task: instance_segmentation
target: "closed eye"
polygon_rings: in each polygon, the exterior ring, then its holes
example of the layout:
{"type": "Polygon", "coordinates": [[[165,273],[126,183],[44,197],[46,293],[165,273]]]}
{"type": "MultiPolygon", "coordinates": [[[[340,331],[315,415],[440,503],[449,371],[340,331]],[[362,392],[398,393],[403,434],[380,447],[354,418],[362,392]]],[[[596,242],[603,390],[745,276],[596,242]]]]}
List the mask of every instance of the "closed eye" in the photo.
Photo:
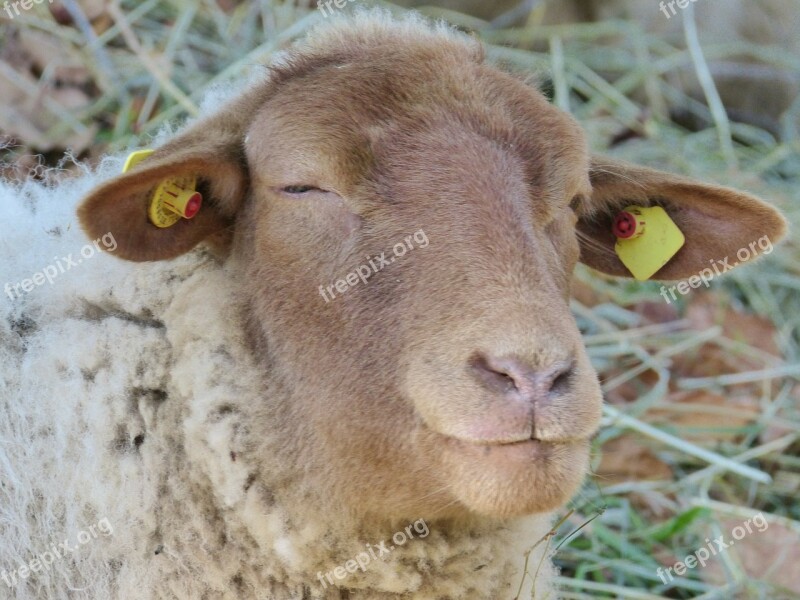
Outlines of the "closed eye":
{"type": "Polygon", "coordinates": [[[322,192],[326,190],[321,189],[314,186],[304,185],[294,185],[290,186],[287,186],[281,189],[282,192],[292,195],[300,195],[305,194],[309,192],[316,191],[322,192]]]}

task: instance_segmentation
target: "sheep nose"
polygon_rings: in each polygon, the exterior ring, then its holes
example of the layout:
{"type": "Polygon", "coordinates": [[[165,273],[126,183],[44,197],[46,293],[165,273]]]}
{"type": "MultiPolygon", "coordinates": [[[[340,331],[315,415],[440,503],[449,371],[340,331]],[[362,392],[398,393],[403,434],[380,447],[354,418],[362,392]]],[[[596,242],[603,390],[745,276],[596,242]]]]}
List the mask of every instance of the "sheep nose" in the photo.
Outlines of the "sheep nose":
{"type": "Polygon", "coordinates": [[[575,365],[572,359],[557,361],[543,368],[535,368],[514,357],[496,357],[485,354],[478,354],[471,362],[472,368],[484,387],[490,391],[501,394],[509,399],[516,399],[531,403],[545,402],[568,391],[575,365]]]}

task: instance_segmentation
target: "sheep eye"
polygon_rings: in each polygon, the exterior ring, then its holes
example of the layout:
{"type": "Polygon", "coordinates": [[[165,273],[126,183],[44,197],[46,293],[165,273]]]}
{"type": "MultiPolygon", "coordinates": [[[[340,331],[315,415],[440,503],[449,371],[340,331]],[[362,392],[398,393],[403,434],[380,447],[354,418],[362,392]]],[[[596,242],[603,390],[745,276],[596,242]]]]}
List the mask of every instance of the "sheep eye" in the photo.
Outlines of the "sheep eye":
{"type": "Polygon", "coordinates": [[[320,191],[319,189],[313,186],[303,185],[294,185],[282,188],[282,191],[288,194],[297,195],[303,194],[307,193],[311,191],[320,191]]]}

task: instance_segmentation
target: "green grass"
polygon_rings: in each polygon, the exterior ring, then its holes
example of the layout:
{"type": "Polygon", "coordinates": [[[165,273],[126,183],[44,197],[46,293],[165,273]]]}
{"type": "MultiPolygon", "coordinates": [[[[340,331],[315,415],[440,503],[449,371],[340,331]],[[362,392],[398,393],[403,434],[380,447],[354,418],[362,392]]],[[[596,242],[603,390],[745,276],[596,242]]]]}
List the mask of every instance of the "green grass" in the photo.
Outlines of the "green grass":
{"type": "MultiPolygon", "coordinates": [[[[572,305],[609,401],[602,430],[594,445],[593,468],[598,470],[604,447],[623,435],[636,435],[635,445],[673,475],[653,482],[646,477],[611,482],[602,476],[591,477],[548,544],[556,548],[565,598],[766,598],[799,598],[800,592],[778,589],[747,572],[745,559],[733,549],[723,554],[716,583],[698,568],[664,586],[655,570],[701,548],[705,539],[727,533],[731,524],[763,511],[772,529],[796,532],[797,539],[773,550],[800,553],[800,384],[800,310],[800,248],[792,238],[757,266],[742,267],[713,284],[713,305],[725,315],[702,328],[685,318],[709,292],[697,291],[678,299],[673,318],[655,323],[647,318],[647,306],[663,305],[658,284],[614,280],[580,268],[576,277],[593,300],[572,305]],[[732,405],[676,404],[675,395],[683,391],[747,400],[755,415],[732,405]],[[731,322],[745,319],[741,315],[763,316],[756,338],[729,328],[731,322]],[[764,338],[774,335],[776,355],[763,351],[764,338]],[[689,367],[709,364],[701,377],[689,367]],[[713,415],[712,422],[691,423],[704,415],[713,415]]],[[[556,103],[582,121],[596,150],[604,151],[623,135],[627,140],[613,145],[614,155],[668,170],[747,189],[776,202],[796,226],[800,221],[800,139],[790,125],[800,112],[800,98],[786,119],[782,136],[730,121],[714,100],[701,102],[674,85],[671,73],[686,66],[704,75],[705,61],[753,52],[770,64],[800,68],[800,57],[784,55],[780,49],[737,45],[683,49],[642,30],[636,23],[619,21],[590,24],[496,30],[470,17],[448,12],[448,18],[491,43],[490,59],[514,69],[539,75],[556,103]],[[672,118],[677,108],[704,126],[688,130],[672,118]]],[[[54,119],[46,135],[67,142],[91,125],[96,128],[95,144],[82,156],[93,161],[103,152],[142,146],[166,124],[195,114],[208,87],[244,76],[322,19],[319,13],[289,1],[244,2],[226,14],[214,1],[121,1],[121,10],[110,10],[107,27],[87,43],[85,29],[55,25],[43,5],[0,30],[0,47],[11,42],[13,29],[44,32],[80,57],[91,78],[91,101],[83,109],[68,111],[46,104],[54,119]]],[[[1,158],[9,164],[36,150],[19,140],[1,158]]]]}

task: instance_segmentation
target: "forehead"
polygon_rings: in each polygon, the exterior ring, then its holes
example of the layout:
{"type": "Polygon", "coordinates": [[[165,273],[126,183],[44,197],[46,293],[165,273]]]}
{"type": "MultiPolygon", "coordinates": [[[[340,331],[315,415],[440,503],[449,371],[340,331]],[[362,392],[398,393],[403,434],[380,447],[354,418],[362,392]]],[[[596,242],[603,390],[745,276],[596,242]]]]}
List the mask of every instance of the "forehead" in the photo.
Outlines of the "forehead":
{"type": "Polygon", "coordinates": [[[583,134],[573,118],[553,107],[537,89],[486,63],[476,53],[436,51],[427,45],[393,48],[389,45],[362,50],[358,55],[329,57],[296,65],[279,72],[269,84],[270,90],[248,133],[247,156],[253,165],[268,164],[284,178],[290,176],[310,184],[315,176],[336,180],[345,185],[357,183],[369,170],[391,162],[404,152],[417,155],[426,150],[426,144],[489,142],[517,157],[531,178],[570,179],[577,170],[580,181],[569,184],[575,187],[583,183],[588,160],[583,134]]]}

